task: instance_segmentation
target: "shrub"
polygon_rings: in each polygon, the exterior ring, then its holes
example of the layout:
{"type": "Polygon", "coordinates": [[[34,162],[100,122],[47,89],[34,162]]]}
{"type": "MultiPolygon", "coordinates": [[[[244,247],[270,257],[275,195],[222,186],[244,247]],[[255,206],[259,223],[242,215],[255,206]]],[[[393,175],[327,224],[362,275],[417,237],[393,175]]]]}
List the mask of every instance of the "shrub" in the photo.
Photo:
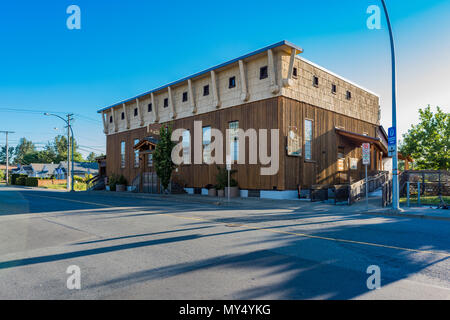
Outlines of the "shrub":
{"type": "MultiPolygon", "coordinates": [[[[216,188],[219,190],[223,190],[224,188],[228,186],[228,173],[226,169],[226,167],[221,167],[217,166],[218,172],[216,175],[217,184],[216,188]]],[[[237,172],[236,170],[231,170],[230,173],[230,186],[233,187],[237,187],[238,185],[237,181],[236,180],[232,178],[233,174],[237,172]]]]}
{"type": "Polygon", "coordinates": [[[122,175],[118,178],[117,183],[117,184],[122,185],[127,185],[127,181],[126,178],[122,175]]]}
{"type": "Polygon", "coordinates": [[[80,177],[75,175],[74,177],[74,181],[77,182],[85,182],[84,178],[80,177]]]}
{"type": "Polygon", "coordinates": [[[0,181],[6,180],[5,179],[5,172],[2,170],[0,170],[0,181]]]}
{"type": "Polygon", "coordinates": [[[22,175],[18,177],[15,180],[15,184],[17,185],[24,186],[26,185],[26,181],[27,177],[26,175],[22,175]]]}
{"type": "Polygon", "coordinates": [[[116,191],[117,177],[115,174],[113,174],[109,177],[109,181],[108,182],[110,187],[110,191],[116,191]]]}
{"type": "Polygon", "coordinates": [[[39,179],[35,177],[27,177],[25,181],[25,185],[27,186],[34,187],[38,187],[38,183],[39,179]]]}
{"type": "Polygon", "coordinates": [[[17,179],[20,177],[27,177],[27,175],[21,174],[12,174],[10,177],[10,183],[11,185],[15,185],[19,184],[17,183],[17,179]]]}

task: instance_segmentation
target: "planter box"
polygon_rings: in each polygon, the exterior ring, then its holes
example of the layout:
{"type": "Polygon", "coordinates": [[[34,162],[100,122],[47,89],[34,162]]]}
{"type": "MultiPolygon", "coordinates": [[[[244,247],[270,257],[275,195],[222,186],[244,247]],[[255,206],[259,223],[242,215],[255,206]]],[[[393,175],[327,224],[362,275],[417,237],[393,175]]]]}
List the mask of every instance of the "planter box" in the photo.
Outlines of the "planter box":
{"type": "Polygon", "coordinates": [[[212,196],[213,197],[217,196],[217,190],[214,188],[210,189],[208,191],[208,196],[212,196]]]}
{"type": "Polygon", "coordinates": [[[126,185],[122,185],[118,184],[116,186],[116,192],[125,192],[126,190],[126,185]]]}
{"type": "Polygon", "coordinates": [[[218,197],[224,197],[225,196],[225,192],[222,188],[222,190],[217,190],[217,193],[218,197]]]}
{"type": "Polygon", "coordinates": [[[229,187],[231,188],[225,187],[225,197],[228,197],[228,189],[230,189],[230,198],[240,197],[238,196],[240,196],[239,187],[229,187]]]}

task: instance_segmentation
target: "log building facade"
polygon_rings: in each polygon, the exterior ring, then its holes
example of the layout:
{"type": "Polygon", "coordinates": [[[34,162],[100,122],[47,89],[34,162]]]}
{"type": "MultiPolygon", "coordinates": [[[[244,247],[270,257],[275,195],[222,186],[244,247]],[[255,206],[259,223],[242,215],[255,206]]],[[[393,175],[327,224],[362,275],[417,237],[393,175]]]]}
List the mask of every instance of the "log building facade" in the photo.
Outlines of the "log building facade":
{"type": "MultiPolygon", "coordinates": [[[[261,175],[261,163],[249,164],[247,140],[234,143],[246,144],[246,164],[233,164],[240,189],[246,192],[255,190],[262,193],[293,195],[299,187],[306,189],[314,185],[328,186],[348,183],[360,179],[364,171],[362,163],[361,144],[366,141],[371,144],[371,163],[369,169],[373,171],[383,170],[383,157],[387,156],[385,132],[379,123],[380,115],[379,96],[299,56],[303,50],[285,40],[246,55],[98,111],[102,116],[107,142],[107,175],[124,175],[130,185],[136,178],[153,172],[152,152],[161,125],[171,123],[174,129],[182,128],[189,131],[189,147],[195,139],[194,121],[202,121],[202,142],[209,127],[218,129],[225,135],[226,129],[278,129],[279,171],[273,175],[261,175]]],[[[188,190],[216,183],[217,166],[213,164],[181,164],[174,173],[173,180],[188,190]]]]}

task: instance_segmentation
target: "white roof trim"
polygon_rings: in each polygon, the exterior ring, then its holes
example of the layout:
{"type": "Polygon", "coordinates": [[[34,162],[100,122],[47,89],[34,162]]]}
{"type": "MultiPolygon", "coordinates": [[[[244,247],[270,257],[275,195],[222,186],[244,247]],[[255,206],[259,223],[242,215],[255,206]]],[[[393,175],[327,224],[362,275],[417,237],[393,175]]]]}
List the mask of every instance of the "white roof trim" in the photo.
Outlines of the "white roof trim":
{"type": "Polygon", "coordinates": [[[305,62],[317,68],[346,82],[367,92],[380,98],[380,95],[359,85],[327,69],[308,60],[302,57],[298,56],[296,56],[296,58],[305,62]]]}

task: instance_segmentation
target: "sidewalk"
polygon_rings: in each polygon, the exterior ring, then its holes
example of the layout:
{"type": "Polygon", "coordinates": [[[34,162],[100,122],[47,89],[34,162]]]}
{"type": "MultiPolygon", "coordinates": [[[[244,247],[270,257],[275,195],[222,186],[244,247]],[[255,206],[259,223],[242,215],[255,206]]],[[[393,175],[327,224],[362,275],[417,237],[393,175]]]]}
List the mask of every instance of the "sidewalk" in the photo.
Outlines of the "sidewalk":
{"type": "Polygon", "coordinates": [[[402,207],[400,212],[395,212],[390,208],[381,208],[381,199],[378,195],[374,194],[369,197],[369,205],[367,209],[365,198],[350,206],[344,204],[338,205],[325,202],[315,202],[313,203],[308,200],[285,200],[253,198],[233,198],[228,202],[227,198],[222,198],[199,195],[180,194],[180,195],[169,194],[165,195],[124,192],[96,191],[87,191],[90,193],[113,195],[119,197],[143,198],[188,203],[194,203],[214,205],[228,207],[226,206],[234,207],[239,206],[249,208],[263,208],[268,209],[272,208],[295,209],[314,210],[320,205],[322,211],[334,212],[343,214],[347,213],[352,214],[356,213],[385,216],[390,216],[450,221],[450,210],[435,209],[436,207],[430,208],[430,206],[416,207],[402,207]]]}

